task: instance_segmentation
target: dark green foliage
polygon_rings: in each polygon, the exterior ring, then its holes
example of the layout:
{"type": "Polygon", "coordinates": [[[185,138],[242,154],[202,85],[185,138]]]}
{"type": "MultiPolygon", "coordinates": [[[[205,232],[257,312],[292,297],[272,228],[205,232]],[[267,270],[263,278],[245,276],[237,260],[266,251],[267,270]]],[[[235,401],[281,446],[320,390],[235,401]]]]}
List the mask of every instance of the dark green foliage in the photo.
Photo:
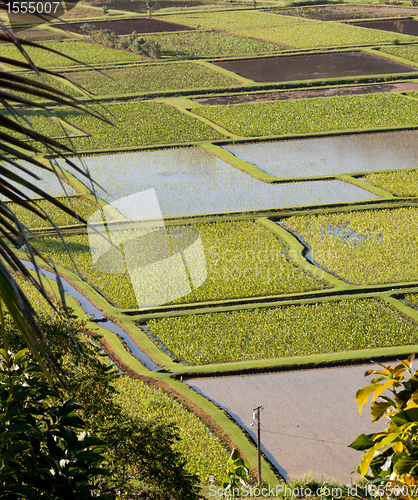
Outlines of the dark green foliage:
{"type": "Polygon", "coordinates": [[[158,42],[152,39],[145,40],[143,37],[134,32],[127,37],[121,37],[114,31],[108,29],[102,30],[96,30],[96,26],[89,24],[85,24],[80,27],[88,36],[89,40],[95,43],[102,45],[106,47],[124,49],[140,55],[144,55],[153,58],[159,58],[161,54],[161,48],[158,42]]]}
{"type": "MultiPolygon", "coordinates": [[[[169,498],[180,500],[198,500],[199,496],[198,477],[185,470],[186,461],[180,452],[173,449],[173,444],[180,439],[175,426],[156,419],[150,422],[146,422],[136,416],[129,416],[115,401],[116,390],[114,383],[119,376],[117,371],[97,345],[82,333],[84,322],[70,312],[70,316],[64,320],[57,314],[53,318],[45,316],[38,317],[38,321],[46,336],[49,346],[60,364],[64,369],[66,377],[66,387],[62,392],[61,397],[72,402],[76,400],[79,404],[71,403],[71,409],[80,409],[83,420],[79,419],[80,429],[99,438],[97,443],[101,445],[103,473],[99,471],[100,476],[95,483],[100,490],[111,498],[115,495],[137,495],[148,500],[165,500],[169,498]]],[[[10,344],[15,351],[22,343],[20,336],[6,316],[10,344]]],[[[47,395],[56,394],[45,381],[45,390],[47,395]]],[[[85,497],[72,495],[55,498],[81,499],[85,497]]],[[[47,407],[45,411],[55,411],[47,407]]],[[[27,412],[31,415],[31,406],[27,412]]],[[[3,471],[0,466],[0,478],[3,471]]],[[[4,393],[0,386],[0,394],[4,393]]]]}
{"type": "Polygon", "coordinates": [[[110,498],[97,493],[94,480],[109,473],[100,467],[104,459],[100,452],[103,448],[103,441],[90,436],[84,431],[85,423],[78,414],[82,407],[71,399],[64,403],[48,383],[39,365],[29,362],[27,351],[19,351],[16,356],[1,348],[0,359],[0,497],[10,500],[22,498],[37,500],[43,498],[50,500],[97,498],[110,498]]]}

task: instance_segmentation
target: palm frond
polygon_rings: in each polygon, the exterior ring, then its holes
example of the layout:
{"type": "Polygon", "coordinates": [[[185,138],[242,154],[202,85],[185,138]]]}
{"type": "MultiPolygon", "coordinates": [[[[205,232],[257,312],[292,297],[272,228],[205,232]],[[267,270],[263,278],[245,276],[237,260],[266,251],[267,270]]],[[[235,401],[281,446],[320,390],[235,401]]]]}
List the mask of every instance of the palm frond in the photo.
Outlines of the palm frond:
{"type": "MultiPolygon", "coordinates": [[[[71,160],[68,155],[78,156],[64,128],[67,140],[65,144],[59,139],[49,137],[35,129],[28,118],[24,116],[23,110],[39,110],[52,116],[56,116],[50,106],[66,106],[80,111],[111,125],[109,120],[101,114],[88,108],[84,102],[80,101],[44,82],[42,75],[65,78],[50,70],[37,67],[25,50],[25,46],[37,47],[67,58],[79,64],[84,64],[71,57],[64,55],[53,49],[31,42],[20,40],[6,27],[0,24],[0,41],[13,43],[25,59],[24,62],[0,56],[0,62],[7,64],[12,71],[0,70],[0,198],[0,279],[0,297],[18,328],[28,347],[51,381],[61,373],[54,357],[48,346],[44,335],[37,322],[36,317],[28,299],[18,285],[9,269],[17,271],[27,278],[37,288],[47,301],[51,304],[50,298],[43,284],[37,265],[37,259],[48,260],[32,247],[30,240],[30,232],[18,219],[5,201],[10,201],[44,219],[49,221],[59,234],[59,230],[44,212],[31,203],[31,195],[25,194],[24,189],[33,195],[48,200],[51,204],[75,218],[79,223],[87,222],[74,211],[47,193],[39,184],[39,176],[31,172],[31,165],[56,174],[59,179],[58,171],[54,165],[42,160],[39,155],[46,152],[54,157],[62,158],[67,166],[84,175],[89,184],[95,184],[88,171],[71,160]],[[26,247],[28,258],[36,268],[35,278],[18,257],[17,249],[23,245],[26,247]],[[32,70],[42,81],[23,75],[12,74],[13,68],[32,70]],[[26,180],[20,173],[28,174],[33,180],[26,180]],[[37,102],[34,97],[43,98],[43,102],[37,102]]],[[[65,305],[65,299],[62,284],[57,276],[61,299],[65,305]]],[[[4,2],[0,2],[0,9],[5,7],[4,2]]]]}

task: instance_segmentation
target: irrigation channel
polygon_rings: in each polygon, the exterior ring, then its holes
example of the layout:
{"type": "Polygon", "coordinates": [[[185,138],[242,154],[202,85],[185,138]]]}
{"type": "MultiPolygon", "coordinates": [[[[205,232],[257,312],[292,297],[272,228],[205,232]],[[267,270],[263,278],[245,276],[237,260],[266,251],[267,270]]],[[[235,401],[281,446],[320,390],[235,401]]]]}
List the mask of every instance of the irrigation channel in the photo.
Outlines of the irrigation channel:
{"type": "MultiPolygon", "coordinates": [[[[60,277],[65,293],[78,301],[87,314],[93,315],[95,320],[100,322],[101,327],[113,332],[120,336],[129,348],[132,354],[136,357],[149,369],[153,371],[160,369],[161,368],[157,365],[141,350],[124,330],[114,323],[110,321],[100,321],[102,317],[102,312],[93,305],[87,298],[64,279],[60,277]]],[[[57,281],[57,276],[53,273],[42,269],[38,269],[40,274],[46,277],[57,281]]],[[[31,270],[35,270],[33,264],[27,261],[21,260],[22,263],[31,270]]]]}
{"type": "MultiPolygon", "coordinates": [[[[191,378],[186,381],[188,385],[225,410],[256,441],[257,427],[251,427],[252,419],[252,409],[260,404],[264,407],[260,417],[262,452],[286,479],[299,478],[311,472],[315,478],[326,480],[330,478],[343,483],[349,483],[361,477],[357,474],[349,475],[360,463],[363,453],[347,447],[358,435],[374,433],[384,428],[385,422],[371,422],[370,403],[365,405],[360,416],[355,399],[357,390],[370,384],[370,378],[365,378],[364,373],[374,365],[357,365],[357,366],[291,371],[258,375],[191,378]]],[[[388,361],[383,364],[395,363],[388,361]]]]}

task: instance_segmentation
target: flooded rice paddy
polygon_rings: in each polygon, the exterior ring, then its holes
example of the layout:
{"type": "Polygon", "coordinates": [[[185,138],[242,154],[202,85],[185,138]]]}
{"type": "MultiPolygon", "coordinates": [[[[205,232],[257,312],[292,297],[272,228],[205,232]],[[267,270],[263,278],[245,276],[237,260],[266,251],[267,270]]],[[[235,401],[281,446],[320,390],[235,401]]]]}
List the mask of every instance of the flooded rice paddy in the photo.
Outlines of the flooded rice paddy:
{"type": "Polygon", "coordinates": [[[360,22],[352,23],[353,26],[363,27],[365,28],[381,30],[415,36],[418,36],[418,21],[411,19],[403,19],[401,20],[388,20],[372,21],[360,22]]]}
{"type": "MultiPolygon", "coordinates": [[[[74,194],[75,190],[67,184],[60,181],[54,173],[23,161],[20,162],[20,164],[39,177],[42,181],[39,181],[27,173],[23,172],[15,167],[8,165],[7,168],[13,173],[20,176],[23,179],[34,184],[39,188],[43,190],[50,195],[56,197],[74,194]]],[[[19,189],[22,193],[31,198],[37,198],[41,197],[29,189],[17,184],[16,182],[10,181],[12,185],[19,187],[19,189]]],[[[7,198],[0,195],[0,200],[6,200],[7,198]]]]}
{"type": "Polygon", "coordinates": [[[333,4],[331,5],[319,5],[294,8],[283,8],[274,12],[280,15],[287,15],[312,19],[323,21],[338,21],[358,19],[409,16],[417,15],[418,11],[415,7],[379,5],[343,5],[333,4]]]}
{"type": "Polygon", "coordinates": [[[349,367],[296,371],[260,375],[199,378],[187,380],[188,385],[227,411],[234,419],[256,441],[256,427],[251,427],[252,419],[252,409],[258,405],[262,405],[264,409],[261,414],[261,436],[262,450],[267,457],[286,479],[299,478],[311,472],[317,478],[331,478],[343,483],[350,483],[352,477],[350,473],[359,463],[363,454],[347,447],[361,433],[368,434],[380,430],[383,424],[371,423],[370,404],[366,404],[360,416],[355,399],[357,390],[369,384],[369,379],[364,377],[364,372],[372,366],[368,365],[349,367]]]}
{"type": "MultiPolygon", "coordinates": [[[[184,215],[247,211],[280,207],[347,202],[377,198],[374,195],[353,185],[339,181],[319,181],[270,184],[259,181],[229,165],[208,152],[198,148],[183,148],[167,150],[104,156],[89,157],[82,159],[88,167],[91,175],[107,192],[97,189],[97,195],[108,202],[149,189],[155,189],[163,217],[184,215]]],[[[77,174],[80,180],[82,176],[77,174]]]]}
{"type": "Polygon", "coordinates": [[[231,152],[236,156],[279,178],[291,178],[350,173],[414,168],[418,168],[418,130],[407,131],[376,133],[294,140],[224,146],[225,149],[231,152]]]}
{"type": "Polygon", "coordinates": [[[256,82],[274,82],[326,78],[334,78],[412,72],[418,69],[404,64],[398,63],[382,57],[360,52],[346,52],[342,53],[329,53],[310,55],[283,56],[264,58],[226,61],[213,63],[223,68],[256,82]]]}

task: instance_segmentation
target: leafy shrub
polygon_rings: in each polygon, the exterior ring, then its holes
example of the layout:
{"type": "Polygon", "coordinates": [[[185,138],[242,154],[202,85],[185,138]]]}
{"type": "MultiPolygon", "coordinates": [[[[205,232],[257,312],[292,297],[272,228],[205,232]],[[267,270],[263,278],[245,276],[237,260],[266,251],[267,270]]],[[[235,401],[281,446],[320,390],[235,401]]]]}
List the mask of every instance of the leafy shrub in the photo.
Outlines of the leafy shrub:
{"type": "Polygon", "coordinates": [[[143,36],[141,36],[134,32],[128,37],[121,37],[114,31],[108,29],[100,30],[96,30],[94,25],[86,24],[82,24],[81,29],[88,34],[88,39],[93,42],[111,48],[119,48],[130,51],[139,55],[144,55],[156,59],[161,57],[161,48],[159,44],[156,40],[150,39],[145,40],[143,36]]]}
{"type": "Polygon", "coordinates": [[[28,352],[20,351],[15,355],[0,348],[0,432],[2,439],[0,446],[0,477],[1,497],[6,498],[66,499],[109,498],[98,494],[94,481],[110,474],[108,470],[100,467],[105,459],[100,453],[103,449],[104,442],[85,432],[86,425],[78,413],[83,408],[72,400],[62,403],[59,396],[48,383],[39,365],[30,362],[28,352]]]}

